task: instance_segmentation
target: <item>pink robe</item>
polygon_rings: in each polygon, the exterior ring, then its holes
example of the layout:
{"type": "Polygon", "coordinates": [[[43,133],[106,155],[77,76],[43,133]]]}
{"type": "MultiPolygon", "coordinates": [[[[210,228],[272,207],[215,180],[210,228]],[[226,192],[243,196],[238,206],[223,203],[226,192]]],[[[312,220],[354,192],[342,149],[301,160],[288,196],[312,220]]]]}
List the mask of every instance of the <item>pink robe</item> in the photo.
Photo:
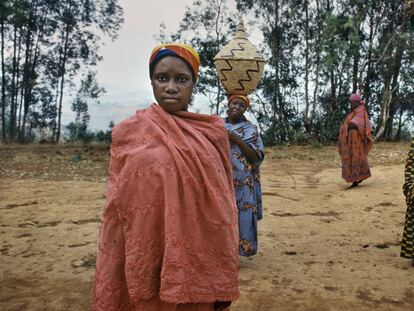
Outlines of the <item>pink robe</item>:
{"type": "Polygon", "coordinates": [[[197,310],[202,311],[213,310],[212,303],[216,301],[232,301],[238,298],[238,236],[237,213],[231,174],[230,150],[226,131],[219,117],[185,112],[180,112],[173,115],[166,112],[158,105],[154,104],[114,127],[112,137],[111,156],[107,189],[107,201],[100,233],[100,242],[97,260],[92,310],[100,311],[143,310],[148,311],[197,310]]]}
{"type": "Polygon", "coordinates": [[[348,182],[356,182],[364,180],[371,176],[370,168],[367,159],[368,154],[372,147],[372,127],[364,105],[362,103],[361,105],[348,114],[348,115],[342,124],[340,128],[338,147],[342,162],[342,178],[348,182]],[[348,128],[351,123],[357,126],[357,130],[352,130],[348,131],[348,128]]]}

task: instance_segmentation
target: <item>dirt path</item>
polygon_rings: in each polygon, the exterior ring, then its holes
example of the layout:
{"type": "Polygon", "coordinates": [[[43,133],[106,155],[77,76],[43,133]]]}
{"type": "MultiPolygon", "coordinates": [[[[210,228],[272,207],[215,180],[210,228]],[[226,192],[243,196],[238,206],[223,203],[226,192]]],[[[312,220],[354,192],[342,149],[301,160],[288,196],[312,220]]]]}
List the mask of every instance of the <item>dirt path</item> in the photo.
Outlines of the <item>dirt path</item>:
{"type": "MultiPolygon", "coordinates": [[[[316,310],[414,310],[414,270],[408,261],[399,258],[399,244],[406,207],[401,192],[403,173],[403,165],[378,166],[373,168],[373,177],[358,188],[349,190],[339,177],[340,171],[334,168],[322,170],[318,162],[282,159],[269,159],[264,163],[262,172],[265,214],[259,225],[260,253],[251,259],[241,258],[240,273],[241,298],[234,304],[232,311],[251,310],[316,310]]],[[[0,253],[0,310],[88,310],[100,219],[104,202],[102,181],[93,182],[68,180],[47,181],[37,178],[21,179],[12,177],[0,179],[0,232],[1,236],[0,253]]]]}
{"type": "Polygon", "coordinates": [[[374,177],[362,184],[359,188],[347,190],[346,186],[339,178],[339,169],[319,171],[317,166],[307,166],[303,163],[285,161],[276,165],[268,162],[264,165],[263,188],[266,211],[264,220],[260,224],[260,254],[251,260],[242,258],[240,279],[242,291],[242,296],[235,306],[235,310],[389,310],[414,310],[414,274],[409,262],[399,258],[399,245],[405,210],[404,200],[401,193],[402,165],[376,167],[372,170],[374,177]]]}

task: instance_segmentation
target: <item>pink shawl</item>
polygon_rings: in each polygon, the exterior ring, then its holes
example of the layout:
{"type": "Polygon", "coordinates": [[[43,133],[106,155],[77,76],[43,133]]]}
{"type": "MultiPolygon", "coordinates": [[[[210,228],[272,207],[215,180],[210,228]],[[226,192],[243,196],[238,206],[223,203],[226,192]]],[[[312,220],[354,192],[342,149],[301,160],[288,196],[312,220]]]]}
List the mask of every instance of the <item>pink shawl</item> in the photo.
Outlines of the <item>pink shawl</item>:
{"type": "Polygon", "coordinates": [[[107,200],[101,232],[94,287],[93,310],[133,310],[134,303],[158,296],[164,301],[172,303],[201,303],[236,300],[238,296],[238,237],[237,212],[231,174],[230,150],[226,131],[220,118],[187,112],[181,112],[172,115],[164,111],[160,106],[154,104],[148,108],[138,111],[134,117],[126,120],[114,128],[107,191],[107,200]]]}
{"type": "Polygon", "coordinates": [[[361,105],[348,114],[340,128],[338,148],[342,158],[344,160],[349,157],[350,151],[349,152],[348,135],[349,135],[348,128],[351,122],[352,123],[357,126],[359,135],[360,134],[363,139],[364,145],[365,146],[364,151],[366,157],[372,147],[372,127],[364,104],[361,105]]]}

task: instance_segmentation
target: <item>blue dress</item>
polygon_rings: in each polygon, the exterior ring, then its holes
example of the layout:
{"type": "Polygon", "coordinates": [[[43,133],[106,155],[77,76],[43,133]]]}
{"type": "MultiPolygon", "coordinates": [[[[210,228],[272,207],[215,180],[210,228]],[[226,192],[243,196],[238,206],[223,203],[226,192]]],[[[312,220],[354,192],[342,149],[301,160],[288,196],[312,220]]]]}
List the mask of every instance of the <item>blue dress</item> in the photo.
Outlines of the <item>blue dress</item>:
{"type": "Polygon", "coordinates": [[[239,254],[242,256],[251,256],[256,254],[258,249],[257,228],[257,221],[262,218],[262,200],[259,167],[264,158],[264,147],[256,126],[246,119],[236,124],[231,124],[225,118],[225,127],[237,135],[257,153],[260,159],[257,163],[249,163],[245,156],[237,145],[231,143],[231,149],[233,176],[233,180],[238,210],[239,230],[239,254]]]}

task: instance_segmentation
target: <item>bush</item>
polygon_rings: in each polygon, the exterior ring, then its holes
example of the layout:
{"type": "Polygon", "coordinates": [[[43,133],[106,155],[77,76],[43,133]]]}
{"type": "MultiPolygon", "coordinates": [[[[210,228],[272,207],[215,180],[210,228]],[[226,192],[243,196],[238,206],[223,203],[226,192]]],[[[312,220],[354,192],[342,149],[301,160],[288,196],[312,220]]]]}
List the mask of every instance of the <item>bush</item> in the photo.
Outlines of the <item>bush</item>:
{"type": "Polygon", "coordinates": [[[293,138],[292,143],[301,146],[310,145],[312,141],[312,137],[308,134],[304,132],[297,132],[293,133],[293,138]]]}
{"type": "Polygon", "coordinates": [[[71,122],[66,126],[66,130],[68,131],[68,140],[71,142],[79,141],[83,142],[88,143],[92,142],[94,139],[94,133],[88,130],[87,125],[86,123],[76,122],[71,122]]]}
{"type": "Polygon", "coordinates": [[[109,125],[109,130],[105,131],[100,130],[96,132],[91,131],[87,129],[87,124],[80,122],[71,122],[65,127],[67,131],[66,135],[66,139],[70,142],[76,142],[89,143],[93,142],[106,143],[111,143],[111,135],[114,124],[112,121],[109,125]]]}

